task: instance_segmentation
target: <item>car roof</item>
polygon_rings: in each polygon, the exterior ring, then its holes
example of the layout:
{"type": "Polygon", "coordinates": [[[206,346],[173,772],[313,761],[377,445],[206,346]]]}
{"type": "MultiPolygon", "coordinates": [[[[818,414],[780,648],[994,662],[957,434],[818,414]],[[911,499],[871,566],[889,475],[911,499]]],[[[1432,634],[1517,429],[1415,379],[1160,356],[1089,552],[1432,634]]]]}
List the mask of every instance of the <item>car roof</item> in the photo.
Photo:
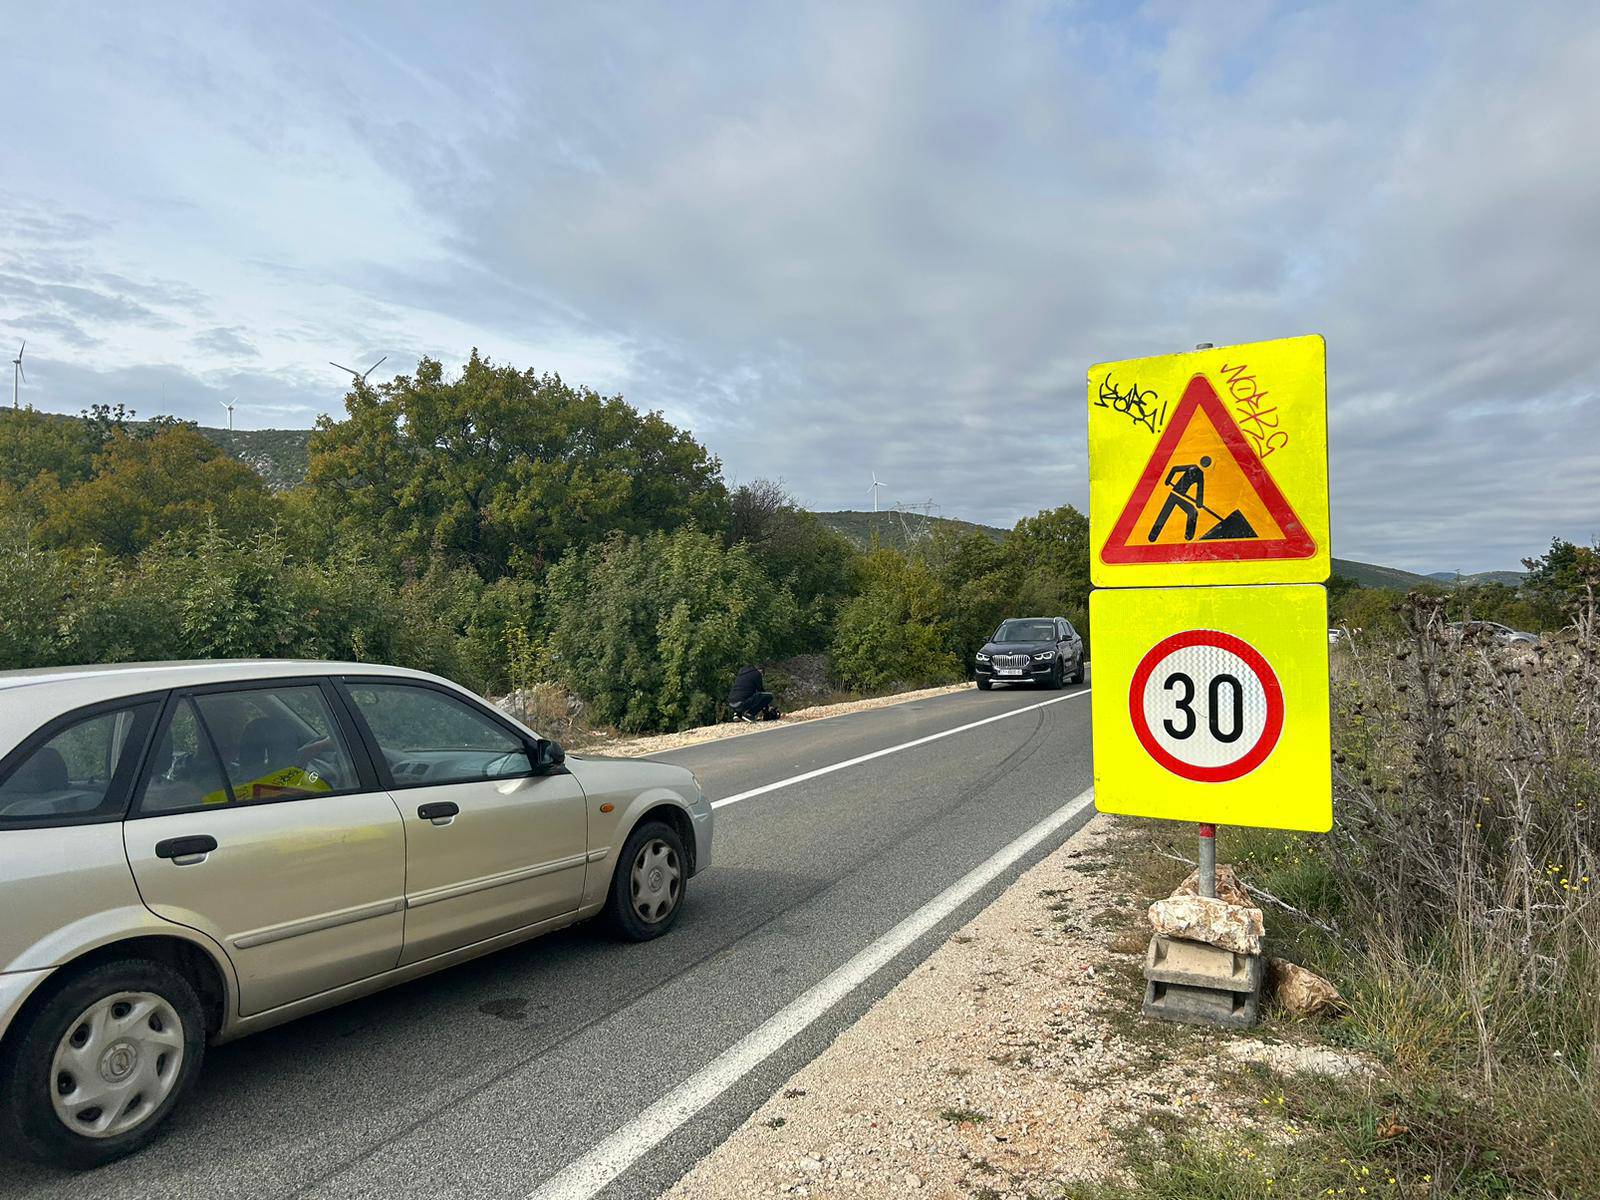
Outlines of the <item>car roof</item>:
{"type": "Polygon", "coordinates": [[[66,666],[0,672],[0,755],[48,721],[60,715],[91,704],[175,688],[261,679],[330,675],[381,675],[441,682],[455,689],[460,686],[425,672],[373,663],[279,659],[225,659],[66,666]]]}

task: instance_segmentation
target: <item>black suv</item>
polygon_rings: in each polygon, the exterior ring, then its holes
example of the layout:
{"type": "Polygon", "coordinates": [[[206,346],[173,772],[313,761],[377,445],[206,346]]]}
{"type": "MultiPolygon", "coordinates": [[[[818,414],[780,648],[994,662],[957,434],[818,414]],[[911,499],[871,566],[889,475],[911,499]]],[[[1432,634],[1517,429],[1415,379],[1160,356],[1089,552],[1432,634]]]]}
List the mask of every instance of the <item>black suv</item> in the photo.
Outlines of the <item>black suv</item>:
{"type": "Polygon", "coordinates": [[[1065,682],[1082,683],[1085,677],[1082,640],[1070,622],[1060,616],[1007,619],[976,655],[975,678],[979,690],[988,690],[994,682],[1011,683],[1030,682],[1058,688],[1065,682]]]}

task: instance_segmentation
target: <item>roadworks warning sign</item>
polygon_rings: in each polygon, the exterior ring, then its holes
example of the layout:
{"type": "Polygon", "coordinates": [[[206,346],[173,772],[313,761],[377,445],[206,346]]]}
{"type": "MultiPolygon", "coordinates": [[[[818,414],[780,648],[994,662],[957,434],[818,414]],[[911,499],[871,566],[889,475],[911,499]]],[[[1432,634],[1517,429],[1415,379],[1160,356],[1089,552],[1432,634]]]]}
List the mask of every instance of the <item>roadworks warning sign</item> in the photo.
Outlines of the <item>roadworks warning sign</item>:
{"type": "Polygon", "coordinates": [[[1329,574],[1325,357],[1323,338],[1311,336],[1098,365],[1088,375],[1092,576],[1096,586],[1149,586],[1194,584],[1320,582],[1329,574]]]}

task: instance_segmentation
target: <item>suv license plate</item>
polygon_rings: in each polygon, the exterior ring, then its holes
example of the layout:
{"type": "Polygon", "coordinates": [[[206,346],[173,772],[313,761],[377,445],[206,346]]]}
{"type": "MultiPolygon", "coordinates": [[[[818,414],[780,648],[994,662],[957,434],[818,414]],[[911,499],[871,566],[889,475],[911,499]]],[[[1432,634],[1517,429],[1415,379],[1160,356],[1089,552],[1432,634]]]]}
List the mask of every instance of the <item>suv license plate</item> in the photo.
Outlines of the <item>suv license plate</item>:
{"type": "Polygon", "coordinates": [[[1003,676],[1019,676],[1023,673],[1021,668],[1001,668],[998,673],[1003,676]]]}

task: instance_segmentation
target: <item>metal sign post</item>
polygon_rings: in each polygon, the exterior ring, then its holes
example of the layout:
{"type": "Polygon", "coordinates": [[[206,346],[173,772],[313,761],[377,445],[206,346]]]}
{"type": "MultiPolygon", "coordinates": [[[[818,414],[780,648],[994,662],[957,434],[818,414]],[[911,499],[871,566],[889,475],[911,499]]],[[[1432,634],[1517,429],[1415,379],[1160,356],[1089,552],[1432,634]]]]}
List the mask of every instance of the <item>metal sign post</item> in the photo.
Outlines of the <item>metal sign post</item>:
{"type": "Polygon", "coordinates": [[[1204,898],[1216,898],[1216,829],[1214,825],[1202,823],[1199,827],[1198,877],[1199,893],[1204,898]]]}

